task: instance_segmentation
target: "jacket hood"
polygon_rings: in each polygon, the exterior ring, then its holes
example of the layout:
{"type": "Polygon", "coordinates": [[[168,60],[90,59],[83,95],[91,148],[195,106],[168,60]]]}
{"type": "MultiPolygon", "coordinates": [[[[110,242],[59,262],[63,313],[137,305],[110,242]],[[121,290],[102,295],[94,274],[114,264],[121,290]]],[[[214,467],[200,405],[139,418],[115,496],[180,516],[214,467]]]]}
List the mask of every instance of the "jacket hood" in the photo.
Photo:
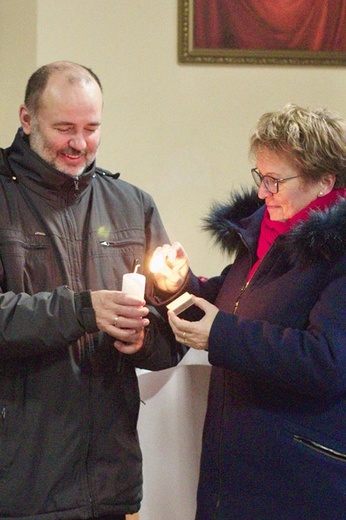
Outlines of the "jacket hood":
{"type": "MultiPolygon", "coordinates": [[[[323,259],[330,261],[336,261],[346,253],[346,199],[340,197],[339,202],[324,210],[312,211],[307,220],[299,223],[290,231],[282,236],[282,242],[292,263],[307,265],[323,259]]],[[[224,251],[230,254],[237,253],[244,239],[248,242],[248,237],[252,237],[257,242],[265,207],[264,202],[258,198],[256,189],[250,190],[243,188],[241,192],[232,193],[226,203],[214,203],[209,214],[204,220],[203,229],[210,232],[216,243],[224,251]]]]}
{"type": "Polygon", "coordinates": [[[203,230],[210,232],[216,244],[220,247],[222,251],[231,255],[238,252],[241,245],[241,238],[247,229],[254,227],[253,221],[259,220],[256,229],[256,238],[258,238],[260,222],[262,220],[265,207],[264,201],[260,200],[255,189],[250,190],[243,188],[241,192],[232,192],[226,202],[222,203],[215,202],[212,206],[210,212],[203,220],[203,230]]]}
{"type": "Polygon", "coordinates": [[[346,252],[346,198],[340,198],[339,202],[328,208],[322,211],[312,211],[308,219],[294,227],[287,235],[287,239],[285,243],[292,262],[296,262],[304,265],[308,265],[322,259],[333,262],[341,258],[346,252]]]}

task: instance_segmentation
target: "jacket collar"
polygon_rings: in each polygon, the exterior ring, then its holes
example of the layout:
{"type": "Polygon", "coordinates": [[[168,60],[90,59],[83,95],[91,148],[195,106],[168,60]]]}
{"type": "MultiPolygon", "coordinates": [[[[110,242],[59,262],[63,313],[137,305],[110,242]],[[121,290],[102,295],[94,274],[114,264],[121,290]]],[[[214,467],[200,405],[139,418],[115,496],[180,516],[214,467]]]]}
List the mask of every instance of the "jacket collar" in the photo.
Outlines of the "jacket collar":
{"type": "MultiPolygon", "coordinates": [[[[346,199],[342,198],[331,207],[324,210],[312,211],[307,220],[296,225],[293,229],[281,236],[280,241],[286,249],[291,262],[303,265],[308,265],[322,259],[331,261],[335,261],[346,253],[346,199]]],[[[209,214],[204,220],[204,229],[210,231],[215,241],[223,250],[231,255],[237,253],[244,242],[251,251],[255,251],[259,236],[261,222],[263,218],[265,207],[264,203],[257,196],[257,190],[251,190],[243,189],[241,193],[232,194],[227,202],[213,205],[209,214]]]]}
{"type": "Polygon", "coordinates": [[[95,162],[83,173],[80,176],[76,177],[60,172],[50,165],[31,149],[27,141],[21,128],[20,127],[11,146],[7,151],[8,163],[11,169],[12,177],[16,181],[48,199],[54,199],[58,196],[62,195],[68,199],[70,195],[75,201],[88,186],[92,177],[95,172],[95,162]]]}

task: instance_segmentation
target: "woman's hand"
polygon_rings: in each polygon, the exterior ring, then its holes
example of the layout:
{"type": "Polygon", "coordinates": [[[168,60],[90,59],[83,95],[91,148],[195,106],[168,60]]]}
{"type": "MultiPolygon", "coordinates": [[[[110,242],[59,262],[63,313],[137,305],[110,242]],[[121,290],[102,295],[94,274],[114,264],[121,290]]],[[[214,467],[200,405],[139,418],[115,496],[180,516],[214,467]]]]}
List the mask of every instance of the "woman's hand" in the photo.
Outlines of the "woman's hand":
{"type": "Polygon", "coordinates": [[[155,249],[150,264],[150,268],[155,285],[161,290],[167,292],[174,293],[180,290],[184,283],[189,270],[188,257],[182,245],[178,242],[174,242],[172,245],[166,244],[155,249]]]}
{"type": "Polygon", "coordinates": [[[208,346],[210,331],[213,322],[219,310],[217,307],[203,299],[193,296],[194,304],[204,311],[205,313],[204,317],[199,321],[195,322],[190,322],[180,318],[172,311],[168,311],[168,316],[170,325],[177,341],[189,347],[200,350],[207,350],[208,346]]]}

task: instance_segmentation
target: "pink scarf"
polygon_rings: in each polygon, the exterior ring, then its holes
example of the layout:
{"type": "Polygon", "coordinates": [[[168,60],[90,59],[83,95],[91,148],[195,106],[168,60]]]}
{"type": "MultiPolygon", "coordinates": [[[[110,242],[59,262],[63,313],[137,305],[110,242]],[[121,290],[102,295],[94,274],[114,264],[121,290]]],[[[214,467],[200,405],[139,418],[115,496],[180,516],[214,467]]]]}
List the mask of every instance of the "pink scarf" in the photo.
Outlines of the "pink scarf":
{"type": "Polygon", "coordinates": [[[307,220],[311,211],[318,210],[323,210],[335,204],[341,197],[346,198],[346,188],[333,189],[330,193],[322,197],[317,198],[291,218],[284,222],[270,220],[269,213],[266,208],[261,225],[260,235],[257,250],[257,257],[258,259],[252,267],[248,276],[248,280],[250,280],[265,255],[277,237],[282,234],[287,232],[295,226],[299,222],[307,220]]]}

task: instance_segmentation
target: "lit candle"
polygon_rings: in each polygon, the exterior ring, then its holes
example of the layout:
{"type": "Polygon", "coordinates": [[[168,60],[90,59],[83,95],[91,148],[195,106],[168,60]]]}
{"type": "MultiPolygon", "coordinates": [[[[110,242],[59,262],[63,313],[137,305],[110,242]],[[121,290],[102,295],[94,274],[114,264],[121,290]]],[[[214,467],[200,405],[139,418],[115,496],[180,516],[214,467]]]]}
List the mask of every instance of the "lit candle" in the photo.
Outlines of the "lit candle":
{"type": "Polygon", "coordinates": [[[137,273],[137,270],[140,266],[140,264],[136,264],[134,272],[125,274],[123,275],[122,286],[122,292],[144,299],[146,280],[145,276],[141,274],[137,273]]]}

